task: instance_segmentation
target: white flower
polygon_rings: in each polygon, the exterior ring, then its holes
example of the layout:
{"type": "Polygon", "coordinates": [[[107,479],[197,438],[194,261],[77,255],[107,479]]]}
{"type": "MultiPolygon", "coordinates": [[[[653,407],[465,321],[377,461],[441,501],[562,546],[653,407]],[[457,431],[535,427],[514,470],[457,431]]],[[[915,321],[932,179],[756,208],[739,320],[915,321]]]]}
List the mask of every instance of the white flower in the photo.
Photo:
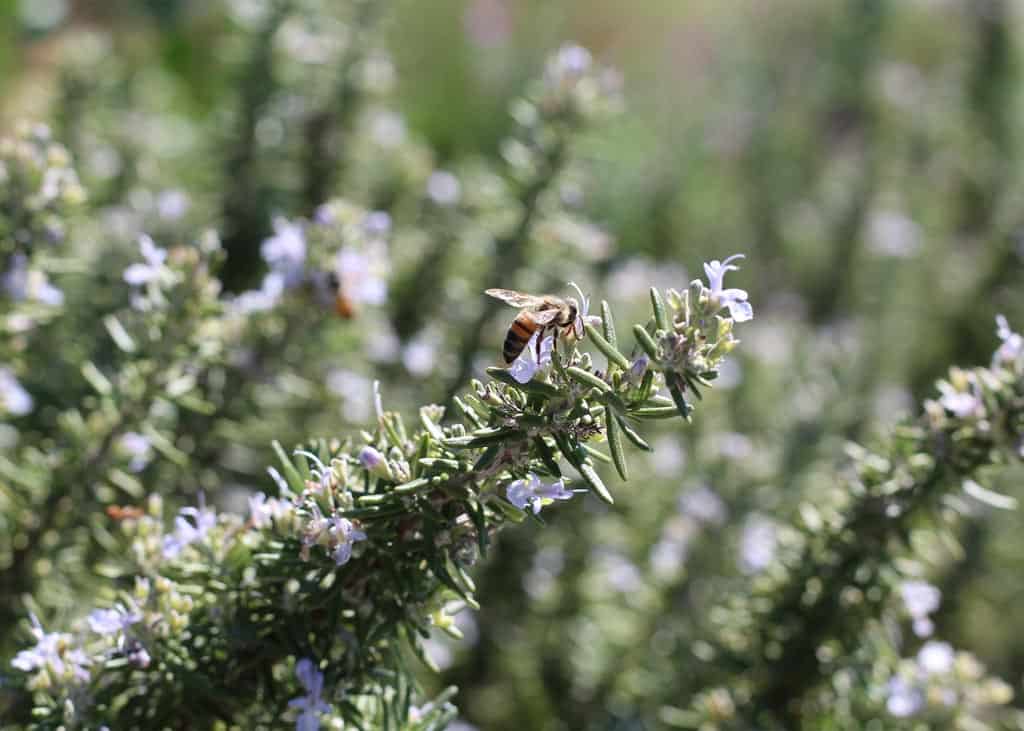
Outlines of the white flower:
{"type": "Polygon", "coordinates": [[[537,353],[537,340],[540,336],[541,330],[536,330],[524,349],[508,368],[509,374],[520,383],[529,383],[537,372],[551,362],[551,353],[555,347],[555,335],[548,335],[540,345],[540,354],[537,353]]]}
{"type": "Polygon", "coordinates": [[[0,411],[17,416],[22,416],[31,412],[34,405],[32,397],[24,388],[10,370],[0,365],[0,411]]]}
{"type": "Polygon", "coordinates": [[[273,221],[274,235],[263,242],[261,246],[261,255],[273,272],[280,274],[283,278],[284,287],[294,286],[303,280],[307,248],[305,234],[301,225],[297,223],[293,223],[282,217],[276,217],[273,221]]]}
{"type": "Polygon", "coordinates": [[[930,675],[945,674],[952,670],[955,657],[954,651],[949,643],[931,640],[925,643],[918,652],[917,659],[918,664],[925,674],[930,675]]]}
{"type": "Polygon", "coordinates": [[[300,683],[306,691],[306,695],[289,701],[289,707],[303,709],[296,721],[296,731],[317,731],[319,727],[319,714],[331,712],[331,706],[322,700],[323,679],[323,673],[317,670],[312,660],[304,658],[296,662],[296,674],[300,683]]]}
{"type": "Polygon", "coordinates": [[[524,511],[528,504],[535,515],[539,513],[543,506],[554,500],[570,500],[574,493],[566,488],[562,479],[549,483],[544,483],[535,473],[528,473],[527,478],[514,481],[507,486],[506,495],[510,503],[524,511]]]}
{"type": "Polygon", "coordinates": [[[157,247],[152,238],[145,234],[141,234],[138,240],[140,251],[145,262],[133,264],[126,268],[123,274],[124,280],[131,285],[140,286],[149,283],[159,276],[167,256],[167,250],[157,247]]]}
{"type": "Polygon", "coordinates": [[[734,321],[739,322],[750,321],[753,317],[752,306],[747,302],[748,294],[745,290],[735,288],[723,289],[723,283],[724,275],[729,271],[738,271],[739,267],[729,263],[735,260],[744,258],[744,254],[736,254],[723,261],[713,260],[704,264],[704,269],[708,279],[710,291],[709,299],[713,306],[726,307],[734,321]]]}

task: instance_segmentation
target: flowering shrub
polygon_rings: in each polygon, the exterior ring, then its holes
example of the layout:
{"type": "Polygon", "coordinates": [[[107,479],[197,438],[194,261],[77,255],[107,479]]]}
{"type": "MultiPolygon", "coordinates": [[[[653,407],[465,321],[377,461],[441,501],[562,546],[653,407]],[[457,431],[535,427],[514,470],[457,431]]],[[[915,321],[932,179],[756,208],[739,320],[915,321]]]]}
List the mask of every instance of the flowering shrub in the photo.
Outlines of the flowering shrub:
{"type": "Polygon", "coordinates": [[[1021,642],[1012,611],[1021,588],[1018,500],[1022,389],[1020,256],[1013,16],[1006,3],[784,3],[752,24],[728,4],[546,9],[482,0],[423,8],[363,0],[185,0],[142,4],[118,0],[115,11],[54,2],[0,4],[0,67],[4,98],[0,114],[0,724],[3,728],[788,729],[1020,728],[1021,642]],[[558,296],[567,308],[548,324],[529,306],[495,365],[516,311],[485,295],[499,287],[558,296]],[[596,50],[565,42],[536,59],[536,48],[581,32],[596,50]],[[601,61],[622,62],[630,84],[601,61]]]}

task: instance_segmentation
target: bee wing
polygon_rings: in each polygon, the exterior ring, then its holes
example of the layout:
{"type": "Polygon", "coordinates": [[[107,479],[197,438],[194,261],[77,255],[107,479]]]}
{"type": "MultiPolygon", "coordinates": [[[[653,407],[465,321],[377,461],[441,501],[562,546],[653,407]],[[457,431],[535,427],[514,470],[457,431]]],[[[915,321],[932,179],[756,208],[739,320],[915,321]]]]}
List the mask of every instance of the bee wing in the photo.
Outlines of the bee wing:
{"type": "Polygon", "coordinates": [[[556,309],[548,309],[546,310],[534,311],[530,313],[530,317],[539,325],[543,326],[548,324],[555,320],[560,313],[560,311],[556,309]]]}
{"type": "Polygon", "coordinates": [[[524,308],[537,307],[544,303],[544,298],[539,296],[532,295],[512,290],[496,288],[494,289],[488,289],[484,292],[490,296],[500,300],[514,307],[524,308]]]}

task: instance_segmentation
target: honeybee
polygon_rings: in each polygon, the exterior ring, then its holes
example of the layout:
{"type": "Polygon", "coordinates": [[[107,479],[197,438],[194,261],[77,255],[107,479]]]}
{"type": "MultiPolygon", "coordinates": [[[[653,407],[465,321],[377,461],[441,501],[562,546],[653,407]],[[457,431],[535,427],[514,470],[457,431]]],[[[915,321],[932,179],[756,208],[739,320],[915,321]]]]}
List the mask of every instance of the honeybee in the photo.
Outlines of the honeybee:
{"type": "Polygon", "coordinates": [[[503,345],[503,356],[506,363],[511,363],[518,358],[534,334],[540,331],[538,339],[538,352],[546,330],[553,330],[555,335],[562,331],[566,335],[574,331],[577,337],[582,336],[579,314],[579,304],[575,298],[563,298],[553,295],[532,295],[508,289],[487,289],[485,293],[510,305],[521,309],[509,327],[503,345]]]}
{"type": "Polygon", "coordinates": [[[356,312],[354,303],[345,291],[338,276],[335,272],[330,272],[328,276],[328,284],[333,295],[333,304],[335,313],[340,317],[344,319],[351,319],[355,317],[356,312]]]}

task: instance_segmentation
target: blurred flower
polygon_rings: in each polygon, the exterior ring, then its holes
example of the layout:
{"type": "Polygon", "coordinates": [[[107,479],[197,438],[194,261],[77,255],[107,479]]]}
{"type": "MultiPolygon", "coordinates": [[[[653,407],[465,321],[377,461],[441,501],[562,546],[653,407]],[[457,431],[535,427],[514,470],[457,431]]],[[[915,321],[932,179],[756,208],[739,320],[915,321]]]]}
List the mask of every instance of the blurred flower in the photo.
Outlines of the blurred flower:
{"type": "Polygon", "coordinates": [[[959,391],[947,382],[941,381],[937,384],[941,394],[939,401],[941,406],[959,418],[967,418],[980,412],[982,408],[982,402],[976,394],[971,392],[959,391]]]}
{"type": "Polygon", "coordinates": [[[140,286],[148,283],[158,277],[160,273],[167,256],[167,251],[156,246],[152,238],[145,234],[141,234],[138,240],[140,251],[146,262],[133,264],[126,268],[123,275],[125,281],[134,286],[140,286]]]}
{"type": "Polygon", "coordinates": [[[747,519],[742,530],[740,541],[740,568],[747,574],[758,573],[768,567],[774,559],[777,547],[777,527],[773,521],[756,514],[747,519]]]}
{"type": "Polygon", "coordinates": [[[918,664],[922,671],[927,675],[945,674],[952,670],[955,657],[954,649],[948,643],[932,640],[925,643],[919,651],[917,657],[918,664]]]}
{"type": "Polygon", "coordinates": [[[597,550],[596,563],[608,585],[614,590],[623,594],[632,594],[642,589],[643,585],[642,575],[637,566],[622,554],[614,551],[597,550]]]}
{"type": "Polygon", "coordinates": [[[11,662],[12,666],[24,672],[31,672],[37,670],[45,670],[57,678],[63,680],[86,681],[89,676],[86,667],[92,662],[80,649],[72,648],[72,636],[67,633],[46,633],[35,616],[31,614],[32,633],[36,640],[36,645],[29,649],[20,651],[11,662]]]}
{"type": "Polygon", "coordinates": [[[3,275],[1,280],[3,291],[15,302],[26,300],[34,301],[53,306],[60,306],[64,301],[64,293],[49,281],[45,273],[39,270],[29,268],[27,255],[19,252],[12,256],[10,267],[3,275]]]}
{"type": "Polygon", "coordinates": [[[323,675],[315,666],[312,660],[303,657],[296,664],[296,675],[301,685],[306,691],[306,695],[289,701],[289,707],[303,709],[296,721],[296,731],[317,731],[319,727],[319,714],[331,712],[331,706],[322,700],[323,675]]]}
{"type": "Polygon", "coordinates": [[[461,188],[458,178],[450,172],[442,170],[437,170],[430,175],[427,182],[427,195],[436,204],[440,206],[452,206],[458,203],[461,193],[461,188]]]}
{"type": "Polygon", "coordinates": [[[709,298],[712,307],[725,307],[729,310],[731,318],[737,322],[750,321],[753,317],[752,306],[747,302],[748,294],[745,290],[735,288],[723,289],[723,283],[724,275],[729,271],[738,271],[739,267],[729,263],[735,260],[744,258],[744,254],[735,254],[722,262],[715,260],[704,264],[704,269],[709,282],[710,293],[709,298]]]}
{"type": "Polygon", "coordinates": [[[437,345],[438,335],[424,332],[416,335],[405,347],[402,352],[402,362],[407,371],[414,376],[423,377],[431,373],[434,369],[437,359],[437,345]]]}
{"type": "Polygon", "coordinates": [[[375,115],[371,122],[371,137],[380,146],[386,148],[395,148],[406,140],[406,126],[402,116],[386,110],[375,115]]]}
{"type": "Polygon", "coordinates": [[[941,601],[941,593],[939,589],[926,582],[917,580],[910,580],[902,583],[899,588],[899,592],[909,615],[913,621],[913,632],[920,637],[930,636],[933,631],[934,627],[929,615],[938,609],[941,601]]]}
{"type": "Polygon", "coordinates": [[[656,437],[652,444],[653,450],[649,458],[653,470],[659,477],[677,477],[686,463],[686,452],[679,438],[667,434],[656,437]]]}
{"type": "Polygon", "coordinates": [[[550,483],[543,483],[535,473],[528,473],[527,478],[514,481],[507,486],[506,493],[508,500],[519,509],[525,510],[528,504],[536,515],[548,501],[559,500],[570,500],[573,496],[573,492],[565,488],[563,479],[550,483]]]}
{"type": "Polygon", "coordinates": [[[338,252],[336,260],[336,272],[341,292],[355,304],[381,305],[386,301],[388,289],[386,280],[388,268],[383,252],[371,247],[360,250],[345,246],[338,252]]]}
{"type": "Polygon", "coordinates": [[[913,256],[920,251],[923,245],[923,237],[919,226],[911,219],[901,212],[888,210],[873,211],[867,222],[867,237],[870,250],[880,255],[905,258],[913,256]]]}
{"type": "Polygon", "coordinates": [[[291,222],[282,217],[275,217],[273,221],[274,235],[263,242],[261,246],[261,255],[273,272],[280,274],[283,278],[285,288],[294,286],[303,280],[307,250],[306,238],[301,224],[291,222]]]}
{"type": "Polygon", "coordinates": [[[250,496],[248,502],[251,523],[256,528],[263,528],[271,525],[273,520],[282,518],[289,514],[293,508],[292,503],[286,500],[268,497],[261,492],[250,496]]]}
{"type": "Polygon", "coordinates": [[[183,191],[175,189],[160,192],[157,196],[156,201],[157,216],[166,221],[176,221],[182,218],[187,212],[190,206],[190,201],[187,194],[183,191]]]}
{"type": "Polygon", "coordinates": [[[724,502],[713,490],[706,486],[702,486],[682,494],[679,500],[679,508],[682,513],[693,518],[701,523],[720,525],[724,522],[727,516],[727,510],[724,502]]]}
{"type": "Polygon", "coordinates": [[[285,277],[277,272],[271,272],[264,276],[260,289],[246,291],[237,296],[231,303],[232,309],[239,314],[245,314],[268,311],[274,307],[280,299],[285,287],[285,277]]]}
{"type": "Polygon", "coordinates": [[[886,708],[891,715],[899,717],[905,717],[913,715],[919,711],[924,706],[924,697],[921,691],[902,677],[897,676],[890,679],[887,688],[888,696],[886,702],[886,708]]]}
{"type": "Polygon", "coordinates": [[[97,609],[90,613],[87,619],[90,629],[98,635],[110,635],[124,632],[127,628],[142,620],[142,615],[136,611],[131,611],[119,604],[110,609],[97,609]]]}
{"type": "Polygon", "coordinates": [[[202,493],[200,493],[198,507],[186,507],[181,509],[175,520],[175,531],[170,535],[164,537],[162,553],[166,559],[176,558],[185,547],[194,542],[205,538],[210,529],[216,525],[216,514],[211,510],[205,509],[205,501],[202,493]]]}
{"type": "Polygon", "coordinates": [[[134,472],[138,472],[144,469],[152,459],[152,445],[150,440],[143,435],[137,432],[127,432],[121,436],[118,441],[120,449],[130,456],[130,461],[129,468],[134,472]]]}
{"type": "Polygon", "coordinates": [[[1010,328],[1007,318],[1000,313],[996,318],[997,326],[997,335],[1002,342],[994,355],[994,363],[1012,363],[1020,359],[1024,353],[1024,338],[1010,328]]]}
{"type": "Polygon", "coordinates": [[[548,335],[540,345],[540,355],[537,354],[537,340],[540,336],[542,330],[536,330],[523,350],[507,370],[518,383],[529,383],[540,369],[551,363],[551,354],[555,346],[555,335],[548,335]]]}
{"type": "Polygon", "coordinates": [[[22,416],[31,412],[34,404],[32,397],[23,387],[14,375],[12,371],[5,367],[0,366],[0,408],[4,412],[17,416],[22,416]]]}
{"type": "Polygon", "coordinates": [[[356,424],[366,422],[372,414],[372,410],[370,397],[372,390],[370,379],[355,372],[342,369],[333,369],[327,374],[326,383],[328,389],[341,398],[343,415],[348,422],[356,424]]]}

